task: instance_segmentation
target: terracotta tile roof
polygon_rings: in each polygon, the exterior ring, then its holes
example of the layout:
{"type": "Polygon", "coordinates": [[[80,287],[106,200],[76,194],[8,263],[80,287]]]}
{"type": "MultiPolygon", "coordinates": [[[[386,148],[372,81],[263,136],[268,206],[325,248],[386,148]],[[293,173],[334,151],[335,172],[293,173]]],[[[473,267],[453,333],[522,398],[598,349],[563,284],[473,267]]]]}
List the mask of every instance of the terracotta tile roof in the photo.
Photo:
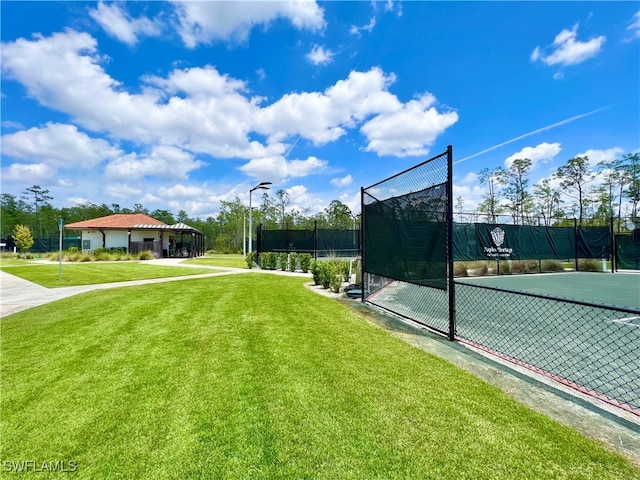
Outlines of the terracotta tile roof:
{"type": "Polygon", "coordinates": [[[166,224],[147,215],[137,213],[135,214],[117,214],[74,223],[66,224],[64,228],[71,229],[118,229],[129,228],[139,224],[150,225],[166,226],[166,224]]]}

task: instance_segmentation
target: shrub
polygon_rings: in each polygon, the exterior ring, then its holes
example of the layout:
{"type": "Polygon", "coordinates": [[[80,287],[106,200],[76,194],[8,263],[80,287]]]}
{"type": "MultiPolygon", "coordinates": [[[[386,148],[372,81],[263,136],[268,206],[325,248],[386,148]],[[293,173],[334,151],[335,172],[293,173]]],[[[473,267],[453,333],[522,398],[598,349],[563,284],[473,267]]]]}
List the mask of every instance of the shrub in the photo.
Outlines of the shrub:
{"type": "Polygon", "coordinates": [[[298,259],[299,255],[295,252],[294,252],[289,255],[289,269],[291,272],[295,272],[297,268],[298,259]]]}
{"type": "Polygon", "coordinates": [[[299,261],[300,265],[300,269],[305,273],[309,272],[309,270],[311,266],[312,258],[311,254],[305,253],[301,254],[298,254],[299,261]]]}
{"type": "Polygon", "coordinates": [[[344,277],[344,270],[342,265],[338,263],[330,264],[329,263],[328,267],[330,279],[330,288],[333,293],[339,293],[344,277]]]}
{"type": "Polygon", "coordinates": [[[499,263],[499,266],[500,274],[510,274],[512,273],[511,262],[509,261],[504,261],[499,263]]]}
{"type": "Polygon", "coordinates": [[[328,289],[331,287],[333,273],[333,269],[329,262],[319,262],[320,268],[320,282],[323,288],[328,289]]]}
{"type": "Polygon", "coordinates": [[[315,285],[320,285],[321,283],[321,262],[320,262],[316,260],[312,262],[311,267],[311,271],[315,285]]]}
{"type": "Polygon", "coordinates": [[[148,250],[143,251],[139,252],[137,256],[138,260],[151,260],[155,258],[152,252],[148,250]]]}
{"type": "Polygon", "coordinates": [[[69,254],[73,254],[80,253],[81,251],[79,247],[75,247],[69,247],[67,250],[67,251],[69,254]]]}
{"type": "Polygon", "coordinates": [[[338,272],[342,274],[342,278],[344,282],[349,282],[350,280],[350,262],[347,260],[343,260],[336,262],[337,268],[338,266],[338,272]]]}
{"type": "Polygon", "coordinates": [[[469,275],[468,270],[468,265],[464,262],[455,262],[454,265],[454,276],[457,277],[466,277],[469,275]]]}
{"type": "Polygon", "coordinates": [[[542,271],[553,272],[564,271],[564,267],[562,263],[563,262],[561,262],[557,260],[544,260],[542,263],[542,271]]]}
{"type": "Polygon", "coordinates": [[[269,270],[276,270],[278,258],[276,252],[265,252],[260,254],[260,260],[261,268],[269,270]]]}
{"type": "Polygon", "coordinates": [[[249,269],[252,269],[255,261],[255,253],[253,252],[248,252],[245,257],[245,260],[249,269]]]}
{"type": "Polygon", "coordinates": [[[12,238],[17,248],[22,251],[26,259],[26,252],[33,246],[34,242],[31,231],[28,226],[22,225],[15,225],[13,231],[12,238]]]}
{"type": "Polygon", "coordinates": [[[100,247],[94,250],[93,255],[94,259],[100,261],[108,261],[112,259],[112,258],[108,250],[105,248],[100,247]]]}
{"type": "Polygon", "coordinates": [[[286,252],[280,252],[278,256],[279,260],[280,268],[283,271],[287,271],[288,255],[286,252]]]}
{"type": "Polygon", "coordinates": [[[599,271],[601,267],[597,259],[579,259],[578,264],[578,271],[594,272],[599,271]]]}

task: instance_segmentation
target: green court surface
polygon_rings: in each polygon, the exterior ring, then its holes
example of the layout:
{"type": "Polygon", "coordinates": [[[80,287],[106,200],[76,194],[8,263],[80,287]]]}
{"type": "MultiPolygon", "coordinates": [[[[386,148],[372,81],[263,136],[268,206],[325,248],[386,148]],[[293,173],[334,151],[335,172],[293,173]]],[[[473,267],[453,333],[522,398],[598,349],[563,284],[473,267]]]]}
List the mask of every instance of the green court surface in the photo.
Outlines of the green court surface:
{"type": "MultiPolygon", "coordinates": [[[[536,274],[456,279],[455,294],[455,338],[514,362],[542,372],[573,387],[607,399],[640,416],[640,384],[637,379],[640,362],[640,274],[567,272],[556,274],[536,274]],[[589,305],[564,301],[566,298],[581,301],[589,305]],[[529,296],[529,293],[550,297],[529,296]]],[[[447,292],[393,280],[368,297],[368,302],[419,322],[446,335],[449,327],[447,292]]]]}
{"type": "Polygon", "coordinates": [[[533,274],[493,276],[456,278],[458,283],[466,283],[520,292],[524,292],[564,299],[571,299],[605,306],[624,307],[635,309],[640,309],[640,274],[632,273],[625,273],[563,272],[565,273],[533,274]]]}

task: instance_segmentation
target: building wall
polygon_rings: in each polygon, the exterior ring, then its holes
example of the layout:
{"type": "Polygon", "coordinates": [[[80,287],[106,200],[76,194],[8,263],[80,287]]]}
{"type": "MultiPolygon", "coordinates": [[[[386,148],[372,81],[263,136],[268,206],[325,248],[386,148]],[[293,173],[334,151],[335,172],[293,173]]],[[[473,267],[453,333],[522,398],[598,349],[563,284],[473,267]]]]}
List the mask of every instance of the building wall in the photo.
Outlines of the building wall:
{"type": "MultiPolygon", "coordinates": [[[[133,230],[131,233],[131,241],[142,241],[146,238],[153,238],[154,241],[160,241],[160,232],[151,230],[133,230]]],[[[126,234],[128,232],[125,232],[125,236],[126,234]]]]}
{"type": "Polygon", "coordinates": [[[128,232],[125,230],[106,230],[105,232],[106,236],[105,247],[108,248],[128,248],[128,232]]]}
{"type": "Polygon", "coordinates": [[[97,248],[102,247],[102,233],[97,230],[82,230],[82,250],[85,252],[94,250],[97,248]],[[87,249],[86,247],[86,243],[88,240],[90,243],[87,249]]]}
{"type": "MultiPolygon", "coordinates": [[[[127,230],[105,230],[105,248],[123,248],[128,249],[129,243],[129,236],[127,230]]],[[[103,234],[98,230],[82,230],[83,251],[92,251],[103,246],[103,234]],[[87,240],[91,241],[88,249],[84,248],[87,240]]],[[[160,231],[148,230],[133,230],[131,233],[131,241],[142,241],[146,238],[153,238],[154,241],[160,241],[160,231]]],[[[165,234],[165,243],[169,243],[165,234]]]]}

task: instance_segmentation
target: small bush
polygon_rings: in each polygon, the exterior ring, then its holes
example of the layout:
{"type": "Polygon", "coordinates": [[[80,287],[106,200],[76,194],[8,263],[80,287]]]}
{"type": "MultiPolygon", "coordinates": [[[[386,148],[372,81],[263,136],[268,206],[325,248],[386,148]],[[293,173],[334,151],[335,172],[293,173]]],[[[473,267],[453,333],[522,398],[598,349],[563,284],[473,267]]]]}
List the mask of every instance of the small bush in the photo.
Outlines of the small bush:
{"type": "Polygon", "coordinates": [[[245,260],[249,269],[252,269],[254,265],[255,259],[255,252],[248,252],[245,257],[245,260]]]}
{"type": "Polygon", "coordinates": [[[80,253],[81,251],[79,247],[75,247],[69,247],[67,250],[67,251],[69,254],[73,254],[80,253]]]}
{"type": "Polygon", "coordinates": [[[298,254],[299,261],[302,272],[307,273],[309,272],[311,266],[312,258],[311,254],[305,253],[301,254],[298,254]]]}
{"type": "Polygon", "coordinates": [[[311,271],[315,285],[320,285],[321,283],[321,262],[320,262],[316,260],[311,265],[311,271]]]}
{"type": "Polygon", "coordinates": [[[464,262],[455,262],[454,265],[454,276],[457,277],[466,277],[469,275],[468,270],[468,265],[464,262]]]}
{"type": "Polygon", "coordinates": [[[333,273],[333,269],[328,262],[319,262],[320,268],[320,282],[323,288],[328,289],[331,287],[332,277],[333,273]]]}
{"type": "Polygon", "coordinates": [[[578,270],[588,272],[595,272],[600,270],[601,266],[597,259],[579,259],[578,264],[578,270]]]}
{"type": "Polygon", "coordinates": [[[278,256],[280,268],[280,270],[285,271],[287,270],[288,256],[289,255],[285,252],[281,252],[278,256]]]}
{"type": "Polygon", "coordinates": [[[297,270],[297,266],[299,254],[295,252],[294,252],[289,255],[289,271],[294,272],[297,270]]]}
{"type": "Polygon", "coordinates": [[[333,264],[329,264],[328,267],[330,279],[329,284],[330,288],[333,293],[339,293],[344,277],[344,270],[343,266],[339,263],[335,263],[333,264]]]}
{"type": "Polygon", "coordinates": [[[509,261],[504,261],[499,263],[499,266],[500,274],[505,274],[507,275],[512,273],[511,262],[509,261]]]}
{"type": "Polygon", "coordinates": [[[564,271],[564,268],[563,263],[557,260],[544,260],[542,263],[542,271],[551,272],[555,272],[564,271]]]}
{"type": "Polygon", "coordinates": [[[489,269],[488,266],[487,262],[481,262],[474,270],[474,274],[479,276],[483,276],[487,275],[489,269]]]}
{"type": "Polygon", "coordinates": [[[147,250],[145,251],[139,252],[137,256],[138,260],[151,260],[155,258],[152,252],[147,250]]]}
{"type": "Polygon", "coordinates": [[[275,270],[277,266],[278,258],[277,254],[274,252],[265,252],[260,254],[260,264],[262,269],[275,270]]]}

